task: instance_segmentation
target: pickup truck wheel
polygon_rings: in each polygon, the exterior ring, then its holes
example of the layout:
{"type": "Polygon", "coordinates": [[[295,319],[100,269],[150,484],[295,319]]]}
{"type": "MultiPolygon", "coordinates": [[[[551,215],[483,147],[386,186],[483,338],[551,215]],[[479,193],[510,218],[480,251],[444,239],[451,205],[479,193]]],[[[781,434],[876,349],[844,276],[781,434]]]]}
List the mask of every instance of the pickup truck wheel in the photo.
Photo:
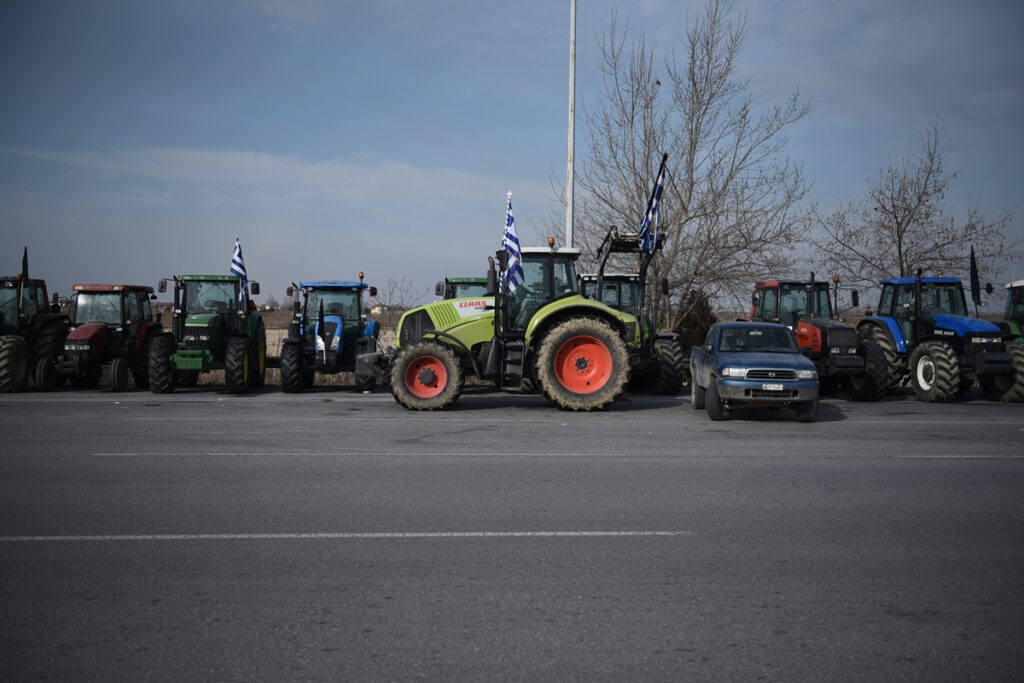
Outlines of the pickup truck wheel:
{"type": "Polygon", "coordinates": [[[920,400],[928,402],[942,402],[950,400],[955,394],[959,384],[959,366],[955,355],[949,345],[943,342],[924,342],[914,349],[910,356],[911,379],[914,390],[920,400]]]}
{"type": "Polygon", "coordinates": [[[798,421],[804,423],[810,423],[815,421],[818,405],[818,401],[816,400],[805,402],[798,406],[797,405],[796,416],[798,421]]]}
{"type": "Polygon", "coordinates": [[[447,408],[460,397],[464,384],[464,377],[458,361],[453,352],[445,345],[435,341],[423,340],[404,347],[399,353],[392,368],[391,381],[392,395],[398,403],[410,410],[434,410],[447,408]]]}
{"type": "Polygon", "coordinates": [[[728,419],[730,415],[719,396],[716,378],[712,377],[707,388],[706,399],[706,411],[709,418],[713,421],[719,421],[728,419]]]}
{"type": "Polygon", "coordinates": [[[705,409],[706,396],[704,388],[699,386],[694,380],[691,386],[691,407],[696,410],[705,409]]]}
{"type": "Polygon", "coordinates": [[[557,324],[546,333],[540,343],[536,357],[535,377],[543,394],[555,402],[560,408],[577,411],[588,411],[602,408],[610,404],[624,390],[628,377],[628,352],[622,338],[607,322],[591,317],[574,317],[557,324]]]}

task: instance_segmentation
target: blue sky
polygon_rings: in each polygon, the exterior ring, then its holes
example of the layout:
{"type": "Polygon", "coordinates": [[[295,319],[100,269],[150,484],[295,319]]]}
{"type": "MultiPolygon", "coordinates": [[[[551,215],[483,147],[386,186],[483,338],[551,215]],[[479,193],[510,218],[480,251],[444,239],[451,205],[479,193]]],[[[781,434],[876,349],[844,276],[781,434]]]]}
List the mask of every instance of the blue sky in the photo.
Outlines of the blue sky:
{"type": "MultiPolygon", "coordinates": [[[[569,1],[379,0],[30,1],[5,0],[0,15],[0,271],[17,273],[23,244],[29,246],[31,271],[65,294],[74,282],[115,281],[148,284],[178,272],[227,272],[236,233],[240,236],[250,276],[281,301],[289,281],[352,277],[364,270],[371,285],[404,278],[416,294],[426,293],[442,275],[483,275],[486,255],[499,247],[509,189],[522,242],[539,243],[546,226],[563,220],[553,186],[564,182],[567,126],[569,1]]],[[[1012,1],[878,0],[844,3],[809,0],[736,0],[736,10],[748,12],[749,33],[740,64],[759,103],[782,99],[797,87],[813,106],[812,114],[789,131],[789,154],[814,184],[813,199],[856,201],[888,160],[900,158],[933,118],[945,120],[948,167],[960,171],[947,206],[961,216],[973,201],[990,213],[1019,212],[1020,161],[1024,156],[1024,43],[1019,38],[1024,6],[1012,1]]],[[[581,109],[598,96],[598,34],[608,29],[612,8],[660,54],[678,47],[688,15],[699,13],[704,2],[577,0],[577,102],[581,109]]],[[[586,131],[577,115],[577,153],[585,152],[586,131]]],[[[1020,215],[1012,223],[1012,235],[1022,235],[1020,215]]]]}

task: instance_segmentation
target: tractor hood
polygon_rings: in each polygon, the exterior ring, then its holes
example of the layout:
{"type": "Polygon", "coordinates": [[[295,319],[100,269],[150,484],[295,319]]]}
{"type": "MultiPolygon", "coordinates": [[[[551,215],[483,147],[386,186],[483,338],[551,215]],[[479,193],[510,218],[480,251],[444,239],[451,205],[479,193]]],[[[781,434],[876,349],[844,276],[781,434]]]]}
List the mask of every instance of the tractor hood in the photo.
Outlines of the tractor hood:
{"type": "Polygon", "coordinates": [[[91,322],[79,325],[69,332],[67,336],[67,341],[101,341],[105,339],[108,333],[108,328],[107,324],[100,322],[91,322]]]}
{"type": "Polygon", "coordinates": [[[995,324],[991,322],[976,318],[947,314],[934,314],[933,321],[936,329],[943,329],[955,332],[959,336],[965,336],[969,333],[975,332],[979,332],[1000,334],[1000,328],[995,324]]]}
{"type": "Polygon", "coordinates": [[[219,314],[191,314],[186,317],[186,326],[203,327],[208,327],[217,324],[217,321],[221,320],[226,316],[219,314]]]}
{"type": "Polygon", "coordinates": [[[335,315],[325,315],[323,319],[323,328],[318,321],[314,329],[316,349],[317,353],[323,353],[326,351],[339,354],[343,351],[343,338],[344,322],[342,317],[335,315]]]}

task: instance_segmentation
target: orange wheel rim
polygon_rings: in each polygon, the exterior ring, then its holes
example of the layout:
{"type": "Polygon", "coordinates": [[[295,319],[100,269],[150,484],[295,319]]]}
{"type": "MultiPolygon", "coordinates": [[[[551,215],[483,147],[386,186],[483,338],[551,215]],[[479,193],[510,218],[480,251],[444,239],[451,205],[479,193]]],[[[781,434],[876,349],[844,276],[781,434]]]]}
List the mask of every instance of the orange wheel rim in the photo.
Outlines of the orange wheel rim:
{"type": "Polygon", "coordinates": [[[420,356],[409,363],[405,370],[404,379],[407,388],[416,398],[426,399],[433,398],[442,392],[447,385],[448,379],[448,373],[443,363],[438,358],[431,356],[420,356]]]}
{"type": "Polygon", "coordinates": [[[587,394],[595,392],[603,388],[611,377],[613,364],[612,355],[606,344],[594,337],[587,335],[579,335],[566,340],[556,352],[554,360],[554,369],[557,379],[566,389],[579,394],[587,394]]]}

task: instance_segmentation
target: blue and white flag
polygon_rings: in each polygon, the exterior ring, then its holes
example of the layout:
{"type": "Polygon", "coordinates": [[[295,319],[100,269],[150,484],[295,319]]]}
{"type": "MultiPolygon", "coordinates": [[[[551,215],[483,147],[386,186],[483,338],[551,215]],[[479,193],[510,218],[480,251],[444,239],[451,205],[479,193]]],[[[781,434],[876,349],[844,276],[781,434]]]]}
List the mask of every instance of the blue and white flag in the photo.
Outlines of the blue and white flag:
{"type": "Polygon", "coordinates": [[[235,244],[230,269],[230,274],[238,276],[241,280],[240,302],[244,305],[247,300],[247,273],[238,236],[236,236],[235,244]]]}
{"type": "Polygon", "coordinates": [[[668,154],[664,153],[662,159],[654,189],[648,203],[647,208],[641,223],[638,239],[638,243],[642,250],[649,253],[653,252],[657,244],[657,227],[660,211],[660,201],[664,185],[666,165],[668,154]]]}
{"type": "Polygon", "coordinates": [[[503,286],[505,293],[510,294],[524,282],[524,272],[522,266],[520,244],[516,232],[511,202],[511,192],[507,193],[507,214],[503,240],[503,247],[509,256],[503,280],[503,286]]]}

